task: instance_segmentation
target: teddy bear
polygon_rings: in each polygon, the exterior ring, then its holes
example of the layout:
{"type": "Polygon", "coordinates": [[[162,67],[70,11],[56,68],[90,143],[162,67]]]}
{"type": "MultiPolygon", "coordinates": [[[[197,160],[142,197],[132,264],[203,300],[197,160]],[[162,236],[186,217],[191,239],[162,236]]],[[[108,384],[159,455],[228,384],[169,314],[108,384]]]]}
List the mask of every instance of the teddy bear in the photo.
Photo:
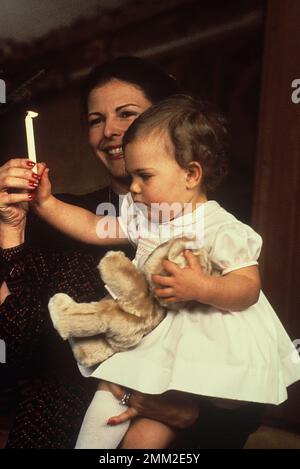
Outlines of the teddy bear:
{"type": "MultiPolygon", "coordinates": [[[[193,248],[193,252],[205,273],[209,275],[216,275],[217,273],[209,259],[207,251],[203,248],[194,249],[195,245],[191,237],[183,236],[178,238],[173,238],[158,246],[149,256],[140,271],[121,251],[109,251],[100,261],[98,267],[101,276],[110,294],[99,301],[88,303],[78,303],[64,293],[55,294],[50,300],[48,305],[51,318],[55,328],[64,340],[69,339],[73,353],[78,363],[84,366],[91,366],[101,363],[115,353],[136,346],[143,337],[154,329],[163,319],[166,313],[166,305],[155,297],[153,292],[154,286],[152,279],[152,274],[167,275],[162,265],[164,258],[174,262],[182,268],[186,265],[186,260],[182,254],[185,249],[193,248]]],[[[168,305],[168,309],[178,309],[184,305],[180,302],[168,305]]]]}

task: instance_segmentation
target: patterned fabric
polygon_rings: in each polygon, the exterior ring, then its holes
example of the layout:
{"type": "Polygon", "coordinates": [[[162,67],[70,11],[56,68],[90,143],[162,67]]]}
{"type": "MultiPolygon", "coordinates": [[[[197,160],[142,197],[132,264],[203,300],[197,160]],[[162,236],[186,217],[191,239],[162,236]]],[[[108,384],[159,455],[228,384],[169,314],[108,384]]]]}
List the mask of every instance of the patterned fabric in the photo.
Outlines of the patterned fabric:
{"type": "Polygon", "coordinates": [[[7,366],[12,367],[17,367],[29,360],[36,351],[45,327],[47,327],[47,334],[53,334],[60,345],[61,341],[50,322],[47,307],[49,297],[58,292],[65,292],[77,301],[95,301],[104,295],[103,286],[96,268],[98,262],[97,258],[87,254],[78,252],[57,253],[23,246],[17,248],[0,251],[0,269],[11,293],[1,307],[0,322],[1,338],[6,342],[7,354],[7,366]]]}
{"type": "MultiPolygon", "coordinates": [[[[2,388],[9,387],[15,388],[17,393],[16,415],[6,448],[73,448],[85,412],[97,385],[97,380],[82,379],[68,343],[61,340],[51,323],[47,306],[49,297],[58,292],[65,292],[79,302],[88,302],[97,300],[106,294],[96,266],[107,249],[77,243],[55,232],[31,214],[27,231],[29,240],[26,245],[0,251],[0,277],[5,280],[11,293],[0,307],[0,338],[6,342],[7,363],[0,366],[0,382],[2,388]]],[[[108,190],[106,188],[89,195],[79,196],[61,196],[64,200],[75,203],[95,212],[98,203],[108,200],[108,190]]],[[[111,201],[117,206],[119,200],[115,195],[111,201]]],[[[132,256],[133,252],[127,250],[127,254],[132,256]]]]}
{"type": "Polygon", "coordinates": [[[95,384],[92,380],[87,380],[83,383],[74,379],[66,378],[62,381],[56,380],[54,375],[50,374],[48,378],[45,376],[19,384],[19,400],[16,411],[16,415],[12,429],[10,433],[6,448],[9,449],[23,449],[28,448],[41,449],[45,448],[52,449],[59,449],[74,448],[83,417],[86,409],[90,402],[95,390],[95,384]]]}

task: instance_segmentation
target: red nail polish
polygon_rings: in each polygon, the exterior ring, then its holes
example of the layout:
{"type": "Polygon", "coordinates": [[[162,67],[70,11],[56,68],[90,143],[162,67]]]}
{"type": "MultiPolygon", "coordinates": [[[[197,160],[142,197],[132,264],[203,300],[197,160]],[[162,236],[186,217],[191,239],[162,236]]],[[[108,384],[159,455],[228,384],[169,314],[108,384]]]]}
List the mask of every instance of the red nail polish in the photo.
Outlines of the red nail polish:
{"type": "Polygon", "coordinates": [[[34,188],[38,187],[38,183],[36,182],[29,182],[29,186],[32,187],[36,187],[34,188]]]}
{"type": "Polygon", "coordinates": [[[32,201],[33,199],[34,201],[35,195],[34,194],[28,194],[28,200],[32,201]]]}
{"type": "Polygon", "coordinates": [[[42,177],[34,173],[32,173],[32,177],[35,179],[36,179],[40,180],[41,178],[42,177]]]}
{"type": "Polygon", "coordinates": [[[26,164],[30,167],[34,167],[35,165],[35,163],[31,161],[27,161],[26,164]]]}
{"type": "Polygon", "coordinates": [[[116,424],[116,420],[112,419],[109,419],[107,422],[108,425],[115,425],[116,424]]]}

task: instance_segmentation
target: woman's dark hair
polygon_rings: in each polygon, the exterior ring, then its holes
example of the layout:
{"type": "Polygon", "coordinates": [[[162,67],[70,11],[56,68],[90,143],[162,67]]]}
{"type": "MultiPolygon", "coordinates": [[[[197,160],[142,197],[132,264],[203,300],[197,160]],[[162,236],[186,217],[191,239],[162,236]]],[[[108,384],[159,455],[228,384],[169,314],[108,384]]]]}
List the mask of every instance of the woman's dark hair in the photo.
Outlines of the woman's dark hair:
{"type": "Polygon", "coordinates": [[[210,192],[215,190],[227,172],[226,148],[228,141],[228,133],[224,117],[213,109],[212,105],[197,98],[185,95],[174,95],[150,107],[133,122],[126,132],[123,139],[123,148],[136,139],[142,139],[157,135],[162,141],[168,137],[173,148],[175,158],[180,167],[186,168],[190,162],[195,161],[199,162],[203,170],[202,185],[203,189],[210,192]]]}
{"type": "Polygon", "coordinates": [[[87,103],[89,94],[93,89],[105,84],[114,79],[126,82],[135,86],[139,87],[149,101],[154,104],[171,95],[181,93],[182,91],[175,78],[147,60],[132,56],[127,57],[120,57],[96,66],[90,73],[82,85],[81,95],[82,109],[85,115],[87,112],[87,103]]]}

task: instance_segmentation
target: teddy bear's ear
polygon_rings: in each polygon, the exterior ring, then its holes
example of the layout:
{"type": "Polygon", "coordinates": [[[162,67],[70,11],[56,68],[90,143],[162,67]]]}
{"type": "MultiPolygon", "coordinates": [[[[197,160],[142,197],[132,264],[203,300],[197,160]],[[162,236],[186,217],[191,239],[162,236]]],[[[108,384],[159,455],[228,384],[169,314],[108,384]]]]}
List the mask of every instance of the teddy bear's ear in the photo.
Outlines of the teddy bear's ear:
{"type": "Polygon", "coordinates": [[[163,269],[162,262],[164,259],[168,259],[168,253],[171,246],[174,240],[171,239],[155,248],[149,256],[146,261],[142,269],[144,273],[149,284],[152,285],[152,279],[151,277],[153,274],[166,275],[166,271],[163,269]]]}
{"type": "Polygon", "coordinates": [[[209,257],[208,252],[205,250],[207,249],[201,248],[203,249],[199,249],[199,250],[196,254],[198,258],[198,260],[204,272],[209,275],[212,275],[212,264],[209,257]]]}
{"type": "Polygon", "coordinates": [[[182,268],[186,266],[186,262],[185,258],[182,254],[185,249],[191,249],[193,253],[197,258],[202,268],[206,274],[211,275],[213,270],[212,266],[207,250],[204,248],[199,248],[196,238],[192,239],[189,237],[182,236],[184,237],[173,239],[173,243],[170,247],[168,255],[168,259],[180,266],[182,268]]]}
{"type": "Polygon", "coordinates": [[[186,265],[186,261],[183,255],[184,250],[190,248],[193,243],[190,238],[184,236],[182,237],[173,239],[173,243],[170,246],[168,254],[168,259],[173,262],[175,263],[182,268],[186,265]]]}

